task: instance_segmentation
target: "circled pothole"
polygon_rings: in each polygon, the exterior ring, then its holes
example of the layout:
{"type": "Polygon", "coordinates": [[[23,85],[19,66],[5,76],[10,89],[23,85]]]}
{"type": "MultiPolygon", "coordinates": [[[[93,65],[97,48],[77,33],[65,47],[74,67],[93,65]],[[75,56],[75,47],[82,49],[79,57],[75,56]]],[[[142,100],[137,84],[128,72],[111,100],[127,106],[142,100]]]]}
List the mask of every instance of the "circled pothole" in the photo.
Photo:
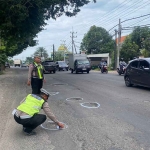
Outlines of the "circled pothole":
{"type": "Polygon", "coordinates": [[[84,99],[80,97],[69,97],[71,98],[67,98],[66,101],[82,101],[84,99]]]}
{"type": "Polygon", "coordinates": [[[60,126],[56,125],[57,124],[52,121],[45,121],[44,123],[40,125],[43,129],[50,130],[54,130],[52,131],[63,129],[69,128],[68,127],[65,123],[61,122],[63,125],[64,123],[64,128],[60,128],[58,127],[60,126]]]}
{"type": "Polygon", "coordinates": [[[53,96],[59,94],[59,92],[49,92],[51,96],[53,96]]]}
{"type": "Polygon", "coordinates": [[[50,85],[56,86],[67,85],[69,84],[61,83],[54,83],[50,85]]]}
{"type": "Polygon", "coordinates": [[[100,106],[100,104],[96,102],[87,102],[83,103],[80,103],[81,106],[87,108],[99,108],[100,106]]]}

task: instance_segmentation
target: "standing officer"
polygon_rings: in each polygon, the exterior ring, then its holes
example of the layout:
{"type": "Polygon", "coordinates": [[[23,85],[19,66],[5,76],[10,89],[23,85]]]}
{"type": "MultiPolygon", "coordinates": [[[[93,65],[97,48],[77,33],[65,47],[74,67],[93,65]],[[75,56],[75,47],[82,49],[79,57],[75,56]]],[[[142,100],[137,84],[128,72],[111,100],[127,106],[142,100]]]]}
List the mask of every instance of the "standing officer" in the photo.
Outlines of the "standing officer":
{"type": "Polygon", "coordinates": [[[56,119],[54,115],[51,111],[49,107],[49,105],[47,101],[49,96],[49,94],[45,89],[41,89],[40,95],[34,94],[29,94],[13,112],[14,118],[17,123],[23,125],[23,130],[26,135],[34,135],[37,133],[33,131],[36,127],[42,124],[46,120],[46,116],[47,115],[50,119],[55,122],[55,124],[59,126],[60,128],[64,128],[64,124],[63,124],[56,119]],[[39,113],[42,108],[46,115],[40,114],[37,113],[39,113]]]}
{"type": "Polygon", "coordinates": [[[27,85],[30,86],[31,84],[32,90],[32,94],[40,94],[40,89],[41,89],[43,85],[43,80],[45,83],[44,76],[44,72],[43,74],[44,68],[41,64],[41,57],[37,55],[34,57],[34,61],[32,65],[31,63],[29,66],[28,79],[27,85]]]}

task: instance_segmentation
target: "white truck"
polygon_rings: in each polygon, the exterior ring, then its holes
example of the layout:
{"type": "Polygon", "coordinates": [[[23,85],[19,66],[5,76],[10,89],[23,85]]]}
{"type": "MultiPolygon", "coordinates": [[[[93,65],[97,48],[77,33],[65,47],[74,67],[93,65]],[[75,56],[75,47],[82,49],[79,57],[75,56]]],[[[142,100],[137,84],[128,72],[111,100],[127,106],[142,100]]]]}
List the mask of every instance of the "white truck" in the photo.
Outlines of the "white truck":
{"type": "Polygon", "coordinates": [[[14,66],[16,67],[17,66],[21,67],[22,63],[23,62],[19,59],[15,59],[14,62],[14,66]]]}
{"type": "Polygon", "coordinates": [[[90,73],[88,72],[91,70],[91,66],[89,60],[87,59],[87,55],[85,54],[69,54],[69,68],[71,71],[72,74],[75,70],[76,74],[79,72],[83,73],[84,72],[90,73]]]}

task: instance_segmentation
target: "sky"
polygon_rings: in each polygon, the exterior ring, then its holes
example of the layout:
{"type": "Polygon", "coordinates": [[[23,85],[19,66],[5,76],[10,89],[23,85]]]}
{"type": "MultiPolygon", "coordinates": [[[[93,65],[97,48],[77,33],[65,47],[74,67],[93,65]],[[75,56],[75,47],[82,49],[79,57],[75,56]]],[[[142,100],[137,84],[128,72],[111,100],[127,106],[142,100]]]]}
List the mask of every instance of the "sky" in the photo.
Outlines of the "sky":
{"type": "Polygon", "coordinates": [[[13,57],[13,59],[21,59],[25,61],[26,57],[31,57],[38,47],[44,47],[50,56],[51,56],[52,48],[53,43],[55,47],[56,52],[61,44],[65,44],[67,47],[70,52],[71,50],[71,32],[75,32],[74,33],[75,38],[74,39],[77,50],[78,53],[79,51],[80,43],[81,43],[85,33],[86,34],[89,31],[90,27],[94,25],[98,27],[102,27],[106,29],[112,35],[114,35],[114,30],[117,29],[118,31],[118,26],[116,26],[119,23],[119,19],[121,19],[121,21],[126,21],[122,23],[121,22],[122,29],[122,35],[127,35],[133,31],[131,30],[124,30],[126,26],[127,27],[132,27],[142,25],[150,24],[150,15],[146,14],[149,14],[150,2],[149,0],[97,0],[97,2],[95,3],[91,1],[90,3],[81,7],[81,10],[76,16],[72,17],[68,17],[64,15],[60,17],[55,20],[51,19],[47,21],[47,25],[45,26],[44,30],[37,34],[37,38],[34,39],[38,40],[38,45],[37,45],[33,47],[29,47],[20,54],[13,57]],[[144,15],[148,15],[147,16],[127,21],[124,20],[137,17],[144,15]],[[117,27],[113,28],[115,26],[117,27]]]}

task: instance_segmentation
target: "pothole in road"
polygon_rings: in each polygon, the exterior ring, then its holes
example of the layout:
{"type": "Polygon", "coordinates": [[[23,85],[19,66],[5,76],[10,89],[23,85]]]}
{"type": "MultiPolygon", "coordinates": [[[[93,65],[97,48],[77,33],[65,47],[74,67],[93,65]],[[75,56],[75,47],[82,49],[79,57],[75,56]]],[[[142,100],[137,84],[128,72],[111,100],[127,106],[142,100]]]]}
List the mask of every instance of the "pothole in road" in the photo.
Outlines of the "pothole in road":
{"type": "Polygon", "coordinates": [[[56,130],[65,129],[69,127],[64,123],[62,122],[60,123],[64,124],[64,128],[59,128],[59,126],[58,126],[52,121],[45,121],[44,123],[40,125],[43,129],[50,130],[56,130]]]}
{"type": "Polygon", "coordinates": [[[69,84],[61,83],[54,83],[50,85],[56,86],[67,85],[69,84]]]}
{"type": "Polygon", "coordinates": [[[59,92],[49,92],[51,96],[53,96],[59,94],[59,92]]]}
{"type": "Polygon", "coordinates": [[[84,99],[80,97],[69,97],[71,98],[67,98],[66,101],[82,101],[84,99]]]}
{"type": "Polygon", "coordinates": [[[96,102],[87,102],[83,103],[80,103],[81,106],[87,108],[99,108],[100,106],[100,104],[96,102]]]}

